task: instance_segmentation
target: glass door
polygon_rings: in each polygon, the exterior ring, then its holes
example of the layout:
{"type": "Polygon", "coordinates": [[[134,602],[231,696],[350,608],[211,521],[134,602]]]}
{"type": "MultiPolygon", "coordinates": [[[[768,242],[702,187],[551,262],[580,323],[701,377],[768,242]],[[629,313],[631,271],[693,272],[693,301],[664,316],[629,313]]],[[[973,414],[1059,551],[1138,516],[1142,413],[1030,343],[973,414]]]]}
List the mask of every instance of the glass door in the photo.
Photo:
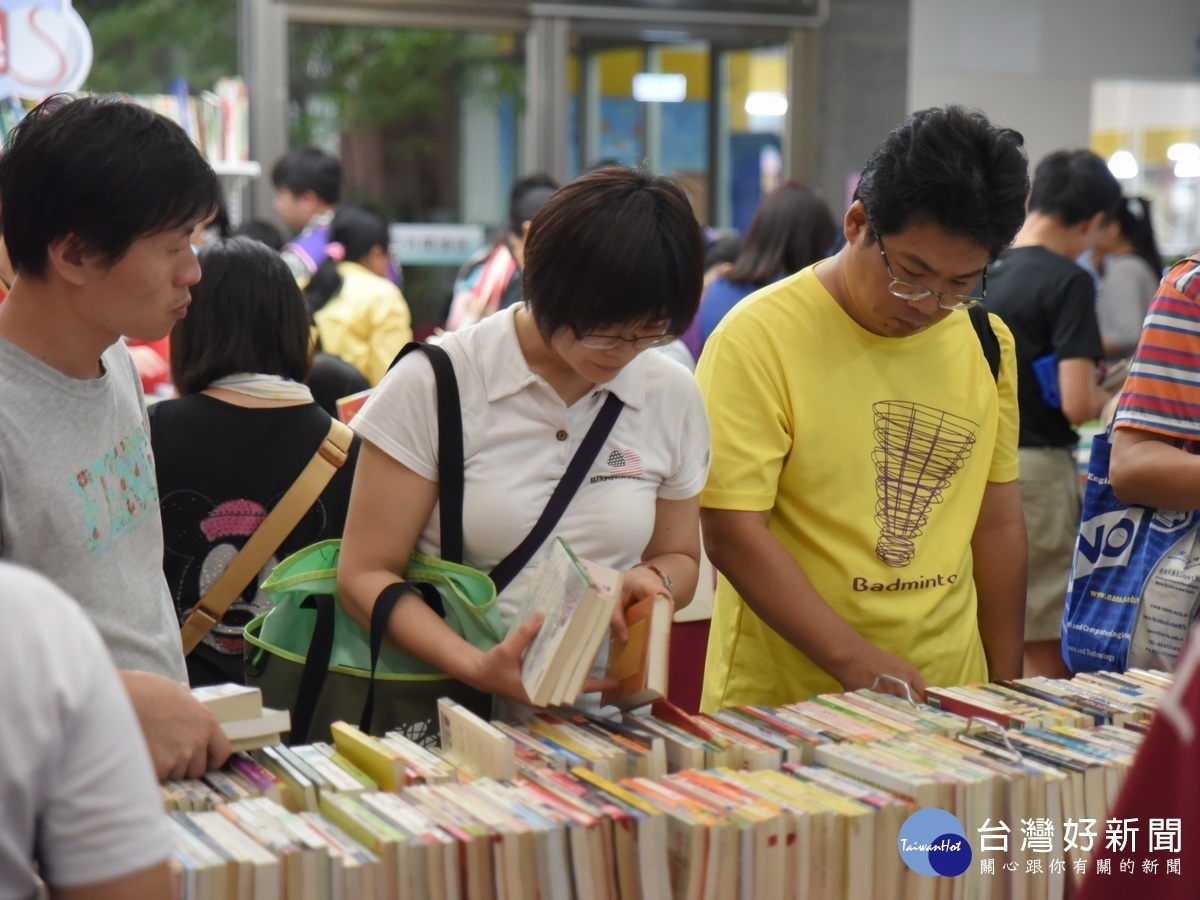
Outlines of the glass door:
{"type": "Polygon", "coordinates": [[[779,45],[729,47],[702,40],[636,40],[590,36],[574,39],[568,69],[568,177],[572,177],[606,162],[640,167],[675,178],[689,194],[699,219],[707,225],[744,229],[763,194],[782,179],[782,142],[788,106],[785,50],[779,45]]]}

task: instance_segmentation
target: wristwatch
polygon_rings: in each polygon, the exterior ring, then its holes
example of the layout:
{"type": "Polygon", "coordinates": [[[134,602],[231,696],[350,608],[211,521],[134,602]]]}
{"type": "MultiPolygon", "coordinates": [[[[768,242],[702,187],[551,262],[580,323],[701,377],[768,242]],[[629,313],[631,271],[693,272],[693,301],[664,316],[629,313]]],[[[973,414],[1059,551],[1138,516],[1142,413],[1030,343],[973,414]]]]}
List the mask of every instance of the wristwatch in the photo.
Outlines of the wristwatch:
{"type": "Polygon", "coordinates": [[[674,600],[675,594],[675,588],[672,579],[661,569],[655,565],[645,562],[640,562],[634,567],[643,567],[648,569],[658,576],[671,599],[674,600]]]}

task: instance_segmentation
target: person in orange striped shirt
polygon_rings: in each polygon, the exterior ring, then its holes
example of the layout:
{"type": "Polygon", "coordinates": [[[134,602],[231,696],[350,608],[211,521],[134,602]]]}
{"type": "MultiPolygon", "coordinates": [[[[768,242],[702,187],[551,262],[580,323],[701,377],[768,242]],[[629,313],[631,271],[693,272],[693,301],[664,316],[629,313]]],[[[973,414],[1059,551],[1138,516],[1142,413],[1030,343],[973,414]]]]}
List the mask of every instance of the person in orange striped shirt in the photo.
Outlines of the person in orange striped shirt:
{"type": "Polygon", "coordinates": [[[1200,252],[1179,261],[1164,277],[1152,302],[1114,420],[1110,472],[1112,488],[1122,502],[1167,509],[1200,509],[1200,252]]]}

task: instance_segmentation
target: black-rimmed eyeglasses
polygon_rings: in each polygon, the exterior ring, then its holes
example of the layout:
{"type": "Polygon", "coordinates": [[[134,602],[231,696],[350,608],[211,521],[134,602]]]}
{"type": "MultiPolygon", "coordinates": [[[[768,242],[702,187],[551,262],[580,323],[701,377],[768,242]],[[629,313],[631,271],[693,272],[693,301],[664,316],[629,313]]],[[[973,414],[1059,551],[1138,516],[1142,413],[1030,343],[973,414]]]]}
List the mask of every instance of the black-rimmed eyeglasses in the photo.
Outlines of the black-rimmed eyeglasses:
{"type": "Polygon", "coordinates": [[[660,334],[626,338],[618,335],[596,334],[585,334],[578,337],[579,342],[584,348],[599,350],[606,350],[613,349],[624,343],[632,344],[639,351],[647,348],[666,345],[676,338],[675,333],[665,332],[660,334]]]}

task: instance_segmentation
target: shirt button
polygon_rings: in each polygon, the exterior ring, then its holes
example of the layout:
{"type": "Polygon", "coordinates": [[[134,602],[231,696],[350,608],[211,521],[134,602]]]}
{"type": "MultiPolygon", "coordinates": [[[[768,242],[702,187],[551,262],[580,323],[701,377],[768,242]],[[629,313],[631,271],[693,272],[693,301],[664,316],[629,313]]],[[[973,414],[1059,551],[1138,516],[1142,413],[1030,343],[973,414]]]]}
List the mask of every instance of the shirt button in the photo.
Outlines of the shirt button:
{"type": "Polygon", "coordinates": [[[568,432],[565,430],[559,430],[556,434],[556,439],[561,442],[567,440],[568,436],[568,432]]]}

